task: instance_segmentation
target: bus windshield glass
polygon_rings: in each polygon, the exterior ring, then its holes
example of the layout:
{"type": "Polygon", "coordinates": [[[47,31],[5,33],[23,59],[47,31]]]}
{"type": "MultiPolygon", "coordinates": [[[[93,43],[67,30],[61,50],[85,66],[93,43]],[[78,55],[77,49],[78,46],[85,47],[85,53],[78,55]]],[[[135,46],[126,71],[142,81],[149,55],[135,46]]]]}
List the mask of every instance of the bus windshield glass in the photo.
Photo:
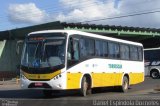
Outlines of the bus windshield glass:
{"type": "Polygon", "coordinates": [[[52,33],[50,34],[37,34],[31,35],[27,38],[25,43],[23,52],[22,57],[21,65],[24,66],[32,68],[40,68],[53,67],[61,65],[64,65],[65,61],[65,54],[66,38],[65,34],[59,33],[52,33]]]}
{"type": "Polygon", "coordinates": [[[160,60],[160,49],[156,49],[158,50],[145,50],[144,52],[146,62],[147,61],[151,61],[160,60]]]}

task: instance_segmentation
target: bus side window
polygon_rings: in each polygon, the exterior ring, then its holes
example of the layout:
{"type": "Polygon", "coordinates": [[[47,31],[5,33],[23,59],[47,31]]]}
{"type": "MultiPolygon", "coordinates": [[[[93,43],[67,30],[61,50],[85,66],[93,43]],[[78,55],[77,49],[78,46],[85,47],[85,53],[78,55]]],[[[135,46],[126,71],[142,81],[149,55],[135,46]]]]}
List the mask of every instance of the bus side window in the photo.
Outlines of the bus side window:
{"type": "Polygon", "coordinates": [[[124,44],[121,44],[120,47],[120,55],[121,59],[125,60],[129,60],[129,46],[124,44]]]}
{"type": "Polygon", "coordinates": [[[74,40],[73,43],[73,59],[75,60],[79,60],[79,44],[78,40],[74,40]]]}
{"type": "Polygon", "coordinates": [[[138,48],[135,46],[130,46],[130,59],[136,61],[138,60],[138,48]]]}
{"type": "Polygon", "coordinates": [[[106,41],[99,40],[95,40],[95,56],[102,57],[108,57],[108,45],[106,41]]]}
{"type": "Polygon", "coordinates": [[[108,57],[108,45],[106,41],[104,42],[103,43],[103,47],[102,45],[103,49],[103,57],[108,57]]]}
{"type": "Polygon", "coordinates": [[[138,53],[139,61],[142,61],[143,59],[143,51],[142,47],[138,47],[138,53]]]}
{"type": "Polygon", "coordinates": [[[83,38],[81,38],[80,41],[80,51],[81,49],[80,53],[81,57],[80,55],[81,58],[86,58],[87,57],[87,53],[86,40],[83,38]]]}
{"type": "Polygon", "coordinates": [[[71,66],[77,63],[78,63],[79,59],[79,40],[76,38],[70,38],[69,40],[68,47],[67,56],[68,62],[68,66],[71,66]]]}
{"type": "Polygon", "coordinates": [[[99,40],[96,40],[95,43],[95,55],[99,57],[102,57],[103,55],[103,42],[99,40]]]}
{"type": "Polygon", "coordinates": [[[117,59],[120,58],[120,54],[119,45],[118,43],[110,42],[108,44],[109,54],[109,58],[117,59]]]}
{"type": "Polygon", "coordinates": [[[94,40],[89,38],[81,38],[80,41],[80,53],[81,57],[80,55],[81,59],[84,59],[89,58],[93,56],[94,56],[95,52],[94,54],[94,40]]]}
{"type": "Polygon", "coordinates": [[[67,56],[67,60],[71,60],[72,59],[71,52],[73,51],[71,51],[73,43],[72,45],[72,38],[70,38],[68,44],[67,56]]]}

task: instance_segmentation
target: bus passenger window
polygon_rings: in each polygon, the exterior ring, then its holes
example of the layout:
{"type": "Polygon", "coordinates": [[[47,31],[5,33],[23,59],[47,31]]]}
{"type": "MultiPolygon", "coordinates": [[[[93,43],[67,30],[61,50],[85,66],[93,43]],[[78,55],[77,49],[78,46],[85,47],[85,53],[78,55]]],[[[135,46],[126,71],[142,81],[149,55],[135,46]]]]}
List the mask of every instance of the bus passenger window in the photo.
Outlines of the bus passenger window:
{"type": "Polygon", "coordinates": [[[133,60],[137,61],[138,59],[138,51],[136,46],[130,46],[130,59],[133,60]]]}
{"type": "Polygon", "coordinates": [[[90,56],[94,56],[94,40],[90,39],[86,39],[86,44],[88,52],[89,57],[90,56]]]}
{"type": "Polygon", "coordinates": [[[74,61],[75,60],[79,60],[79,46],[78,41],[74,41],[73,48],[73,53],[74,51],[73,56],[74,61]]]}
{"type": "Polygon", "coordinates": [[[108,57],[108,46],[107,42],[103,42],[103,47],[102,45],[103,49],[103,57],[108,57]]]}
{"type": "Polygon", "coordinates": [[[120,55],[121,59],[128,60],[129,60],[129,46],[122,44],[120,46],[120,55]]]}
{"type": "Polygon", "coordinates": [[[87,38],[81,38],[80,41],[80,46],[81,54],[81,58],[89,58],[90,56],[94,56],[94,40],[87,38]]]}
{"type": "Polygon", "coordinates": [[[117,59],[115,58],[120,58],[120,56],[119,45],[116,43],[110,42],[108,43],[109,53],[109,57],[112,58],[117,59]]]}
{"type": "Polygon", "coordinates": [[[143,59],[143,52],[141,47],[138,47],[138,56],[140,61],[144,60],[143,59]]]}
{"type": "Polygon", "coordinates": [[[102,43],[104,42],[97,40],[95,42],[95,55],[98,56],[102,57],[103,55],[103,44],[102,43]]]}
{"type": "Polygon", "coordinates": [[[81,52],[80,50],[81,54],[80,52],[81,56],[82,57],[86,57],[87,56],[87,52],[85,44],[85,40],[81,38],[80,41],[80,48],[81,52]]]}

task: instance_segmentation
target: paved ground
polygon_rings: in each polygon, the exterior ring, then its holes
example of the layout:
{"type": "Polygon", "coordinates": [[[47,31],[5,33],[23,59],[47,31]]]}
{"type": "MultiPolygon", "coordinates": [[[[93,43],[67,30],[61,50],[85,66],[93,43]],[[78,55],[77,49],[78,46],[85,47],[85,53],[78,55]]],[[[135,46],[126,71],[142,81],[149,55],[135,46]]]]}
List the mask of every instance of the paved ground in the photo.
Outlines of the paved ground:
{"type": "MultiPolygon", "coordinates": [[[[59,106],[60,105],[84,105],[94,105],[100,102],[94,101],[97,100],[105,100],[105,103],[109,103],[109,100],[133,100],[143,100],[148,101],[152,100],[151,102],[155,100],[156,100],[154,106],[157,104],[159,106],[160,104],[159,100],[160,102],[160,79],[156,79],[146,78],[144,82],[140,84],[133,86],[130,88],[128,93],[121,93],[109,88],[105,89],[95,89],[93,94],[86,97],[80,97],[77,93],[77,91],[72,91],[58,92],[54,92],[53,96],[50,98],[45,98],[40,90],[39,91],[35,90],[21,90],[18,84],[15,84],[15,82],[3,82],[3,85],[1,81],[0,84],[0,96],[2,104],[4,103],[4,104],[9,102],[18,103],[16,106],[22,106],[20,105],[26,106],[30,105],[31,106],[37,106],[41,105],[42,106],[44,105],[51,106],[54,104],[59,106]]],[[[112,103],[111,103],[112,105],[114,104],[112,103]]],[[[152,105],[151,103],[150,106],[152,105]]],[[[1,102],[0,104],[1,106],[1,102]]]]}

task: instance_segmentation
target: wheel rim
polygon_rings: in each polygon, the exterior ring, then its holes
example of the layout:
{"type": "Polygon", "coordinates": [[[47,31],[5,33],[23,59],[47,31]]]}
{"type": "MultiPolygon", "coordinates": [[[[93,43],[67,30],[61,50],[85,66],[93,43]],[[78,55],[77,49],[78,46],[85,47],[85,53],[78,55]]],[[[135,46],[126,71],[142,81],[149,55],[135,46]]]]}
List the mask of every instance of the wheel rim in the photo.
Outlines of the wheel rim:
{"type": "Polygon", "coordinates": [[[83,93],[85,96],[87,91],[88,85],[88,84],[85,79],[83,86],[83,93]]]}
{"type": "Polygon", "coordinates": [[[125,90],[128,89],[128,82],[126,81],[124,81],[124,88],[125,90]]]}

